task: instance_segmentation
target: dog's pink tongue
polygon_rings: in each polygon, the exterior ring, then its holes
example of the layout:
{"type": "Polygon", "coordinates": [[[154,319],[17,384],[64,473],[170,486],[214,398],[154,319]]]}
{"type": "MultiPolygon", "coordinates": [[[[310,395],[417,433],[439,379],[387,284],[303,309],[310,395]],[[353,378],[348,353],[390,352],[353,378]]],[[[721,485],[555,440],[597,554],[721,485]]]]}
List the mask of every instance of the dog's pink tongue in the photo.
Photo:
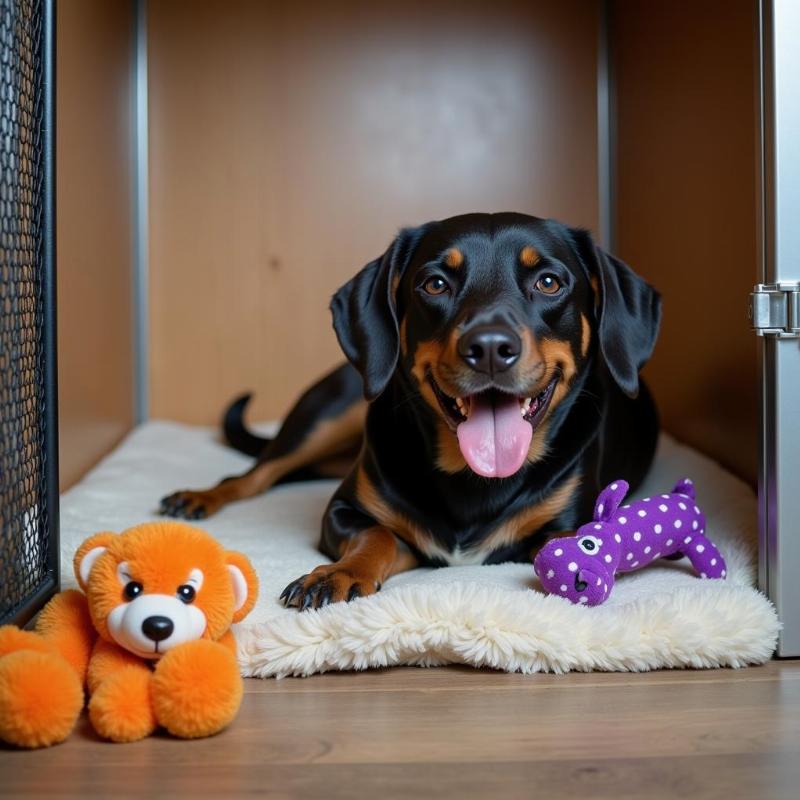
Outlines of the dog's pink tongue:
{"type": "Polygon", "coordinates": [[[485,477],[507,477],[517,472],[523,464],[529,449],[533,432],[532,427],[521,415],[519,401],[514,397],[477,395],[472,397],[469,418],[458,425],[457,434],[461,451],[469,467],[476,473],[485,477]]]}

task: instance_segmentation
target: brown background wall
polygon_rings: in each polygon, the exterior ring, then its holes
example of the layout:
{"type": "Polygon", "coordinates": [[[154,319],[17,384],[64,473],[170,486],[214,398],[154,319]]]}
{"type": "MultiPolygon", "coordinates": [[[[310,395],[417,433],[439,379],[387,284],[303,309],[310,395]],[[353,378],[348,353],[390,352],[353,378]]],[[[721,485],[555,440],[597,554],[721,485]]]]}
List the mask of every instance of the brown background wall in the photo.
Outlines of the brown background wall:
{"type": "Polygon", "coordinates": [[[668,0],[616,0],[612,30],[616,60],[618,124],[618,253],[661,289],[664,297],[664,323],[656,353],[645,373],[655,391],[667,430],[708,453],[755,482],[757,447],[757,346],[746,317],[746,297],[756,280],[755,135],[755,4],[747,0],[700,0],[688,6],[668,0]]]}
{"type": "MultiPolygon", "coordinates": [[[[151,414],[194,422],[214,422],[229,398],[246,387],[258,392],[253,417],[278,416],[301,387],[340,358],[326,307],[331,291],[385,247],[399,226],[473,209],[519,209],[597,228],[595,80],[597,16],[594,3],[500,2],[488,11],[479,3],[373,4],[349,0],[306,16],[289,3],[232,2],[224,14],[210,1],[149,3],[151,196],[151,414]]],[[[701,0],[689,14],[665,1],[618,0],[612,5],[618,116],[618,253],[663,290],[666,314],[661,341],[647,375],[656,392],[667,428],[750,478],[756,474],[756,347],[743,316],[744,299],[755,273],[753,49],[755,9],[750,1],[701,0]]],[[[130,176],[132,16],[127,3],[73,0],[59,4],[59,307],[62,482],[69,483],[119,440],[132,423],[130,176]]]]}
{"type": "Polygon", "coordinates": [[[58,3],[57,204],[60,460],[62,487],[71,484],[122,437],[132,423],[131,313],[130,150],[131,117],[130,94],[130,66],[132,38],[132,11],[129,3],[100,0],[73,0],[58,3]]]}
{"type": "Polygon", "coordinates": [[[255,389],[254,418],[280,416],[299,389],[342,358],[332,333],[327,305],[333,290],[384,249],[400,226],[472,210],[520,210],[596,227],[596,24],[595,3],[571,2],[361,2],[315,3],[313,14],[297,3],[229,2],[221,13],[216,2],[149,3],[151,167],[151,409],[153,416],[212,423],[230,398],[244,389],[255,389]]]}

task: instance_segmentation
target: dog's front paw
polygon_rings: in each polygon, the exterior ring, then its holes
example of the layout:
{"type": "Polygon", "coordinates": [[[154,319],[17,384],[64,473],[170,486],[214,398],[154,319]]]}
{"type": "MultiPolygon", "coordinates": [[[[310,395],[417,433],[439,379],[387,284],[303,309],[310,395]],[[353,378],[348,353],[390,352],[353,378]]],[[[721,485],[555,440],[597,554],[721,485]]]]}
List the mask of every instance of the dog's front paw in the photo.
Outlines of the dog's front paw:
{"type": "Polygon", "coordinates": [[[160,502],[159,513],[166,516],[191,520],[203,519],[212,515],[220,508],[222,504],[212,491],[202,491],[182,490],[165,497],[160,502]]]}
{"type": "Polygon", "coordinates": [[[283,591],[280,597],[286,607],[296,607],[301,611],[310,608],[320,608],[333,602],[348,601],[377,592],[380,588],[380,583],[372,576],[358,574],[352,570],[339,564],[335,564],[317,566],[310,574],[302,576],[288,585],[283,591]]]}

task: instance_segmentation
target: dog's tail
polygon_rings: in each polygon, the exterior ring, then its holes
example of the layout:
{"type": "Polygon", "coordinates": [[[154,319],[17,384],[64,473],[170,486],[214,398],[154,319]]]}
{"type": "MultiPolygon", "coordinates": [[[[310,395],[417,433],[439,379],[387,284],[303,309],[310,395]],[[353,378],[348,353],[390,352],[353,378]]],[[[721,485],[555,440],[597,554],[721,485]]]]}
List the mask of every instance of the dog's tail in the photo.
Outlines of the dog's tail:
{"type": "Polygon", "coordinates": [[[225,412],[222,425],[224,436],[228,444],[235,449],[249,456],[257,457],[271,441],[271,438],[257,436],[247,429],[243,421],[244,412],[252,396],[248,393],[241,396],[232,402],[225,412]]]}

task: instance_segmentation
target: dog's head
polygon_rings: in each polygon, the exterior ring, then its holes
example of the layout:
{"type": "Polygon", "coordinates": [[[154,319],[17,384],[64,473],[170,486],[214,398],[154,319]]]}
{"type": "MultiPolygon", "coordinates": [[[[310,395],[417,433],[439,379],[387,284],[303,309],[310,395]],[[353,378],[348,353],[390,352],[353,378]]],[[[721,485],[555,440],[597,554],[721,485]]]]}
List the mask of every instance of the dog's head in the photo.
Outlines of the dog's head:
{"type": "Polygon", "coordinates": [[[177,522],[154,522],[140,525],[119,534],[108,532],[96,534],[82,544],[74,558],[75,575],[86,594],[93,623],[100,636],[143,658],[156,659],[174,647],[188,641],[204,638],[218,640],[233,623],[240,621],[255,606],[258,590],[258,580],[249,560],[240,553],[227,551],[205,531],[177,522]]]}
{"type": "Polygon", "coordinates": [[[337,292],[331,304],[336,334],[347,357],[363,376],[366,399],[375,400],[395,376],[419,391],[439,429],[439,467],[455,472],[467,465],[481,476],[502,478],[516,473],[526,461],[544,453],[548,421],[574,389],[598,350],[612,378],[629,397],[637,395],[639,370],[651,354],[660,322],[660,295],[625,264],[596,246],[588,233],[554,222],[515,213],[464,215],[402,231],[382,256],[371,262],[337,292]]]}

